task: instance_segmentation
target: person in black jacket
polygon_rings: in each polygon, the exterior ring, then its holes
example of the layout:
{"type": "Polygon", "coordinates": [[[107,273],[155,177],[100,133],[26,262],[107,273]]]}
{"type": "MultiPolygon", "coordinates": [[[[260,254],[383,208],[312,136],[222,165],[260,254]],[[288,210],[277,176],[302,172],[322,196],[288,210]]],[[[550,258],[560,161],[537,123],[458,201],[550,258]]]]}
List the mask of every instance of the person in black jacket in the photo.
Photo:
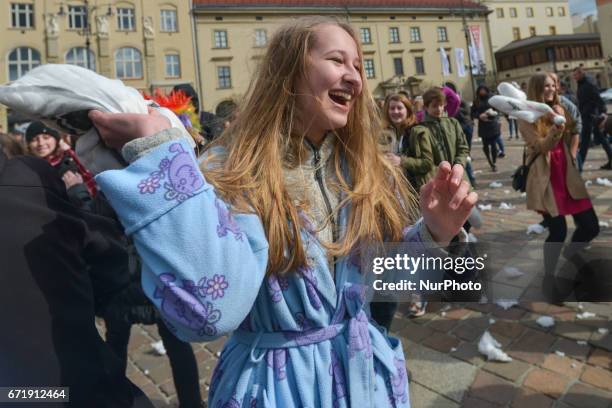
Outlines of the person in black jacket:
{"type": "Polygon", "coordinates": [[[599,93],[599,89],[592,78],[585,73],[581,67],[576,67],[573,72],[573,76],[578,84],[577,96],[578,102],[578,106],[582,119],[582,130],[580,139],[579,158],[579,169],[581,172],[591,143],[591,134],[593,134],[595,140],[601,144],[607,156],[608,161],[599,169],[612,170],[612,149],[607,139],[600,129],[599,124],[606,119],[607,108],[599,93]]]}
{"type": "Polygon", "coordinates": [[[34,156],[45,160],[54,168],[55,168],[65,184],[70,201],[80,208],[83,209],[91,210],[93,206],[93,200],[97,193],[96,185],[92,174],[82,165],[75,152],[66,144],[60,138],[60,134],[55,130],[47,126],[43,122],[37,121],[31,123],[28,127],[25,135],[27,148],[29,153],[34,156]]]}
{"type": "MultiPolygon", "coordinates": [[[[69,387],[70,407],[110,408],[115,407],[153,407],[144,394],[127,379],[118,359],[98,334],[94,318],[96,311],[102,313],[109,299],[126,284],[122,270],[127,264],[121,227],[113,220],[80,210],[69,201],[64,185],[54,169],[43,160],[28,156],[20,156],[10,159],[0,150],[0,257],[2,264],[0,271],[0,286],[2,334],[0,334],[0,387],[41,386],[58,386],[69,387]]],[[[44,406],[62,406],[57,403],[44,406]]]]}
{"type": "Polygon", "coordinates": [[[471,108],[471,117],[478,120],[478,135],[482,140],[484,152],[492,171],[497,171],[496,165],[496,161],[498,154],[496,145],[497,139],[501,137],[501,129],[497,114],[491,107],[488,102],[492,95],[488,87],[482,85],[477,88],[474,102],[471,108]]]}

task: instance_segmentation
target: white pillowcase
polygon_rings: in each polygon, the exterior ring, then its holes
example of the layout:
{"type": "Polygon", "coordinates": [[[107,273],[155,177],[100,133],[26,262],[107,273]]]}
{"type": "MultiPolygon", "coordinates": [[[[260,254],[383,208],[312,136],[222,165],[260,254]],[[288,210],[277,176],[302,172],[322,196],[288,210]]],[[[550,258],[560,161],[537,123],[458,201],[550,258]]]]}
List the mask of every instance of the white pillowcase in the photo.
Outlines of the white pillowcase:
{"type": "Polygon", "coordinates": [[[119,113],[148,113],[147,106],[153,106],[169,119],[173,127],[180,128],[185,138],[192,139],[176,115],[168,109],[159,107],[152,102],[145,100],[138,90],[124,85],[122,81],[107,78],[83,67],[65,64],[46,64],[32,70],[17,80],[7,85],[0,86],[0,103],[9,107],[34,120],[41,120],[51,127],[63,132],[80,135],[76,147],[76,153],[87,168],[95,174],[105,170],[125,167],[126,163],[118,152],[107,147],[103,142],[87,116],[88,111],[95,109],[106,112],[119,113]]]}

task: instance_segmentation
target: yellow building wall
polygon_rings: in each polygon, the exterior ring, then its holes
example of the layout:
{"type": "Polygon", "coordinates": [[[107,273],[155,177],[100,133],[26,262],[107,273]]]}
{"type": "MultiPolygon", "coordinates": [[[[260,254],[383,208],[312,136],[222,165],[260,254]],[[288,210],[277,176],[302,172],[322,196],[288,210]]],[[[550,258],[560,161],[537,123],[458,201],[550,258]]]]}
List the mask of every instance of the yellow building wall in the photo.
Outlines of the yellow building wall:
{"type": "Polygon", "coordinates": [[[598,27],[601,35],[602,47],[602,52],[605,59],[610,58],[612,62],[612,0],[597,0],[598,22],[598,27]]]}
{"type": "MultiPolygon", "coordinates": [[[[142,89],[150,89],[152,85],[165,86],[169,87],[179,83],[188,83],[195,84],[196,77],[189,0],[90,0],[89,5],[93,8],[90,15],[91,34],[90,39],[91,44],[90,48],[95,55],[97,73],[113,78],[117,77],[114,59],[115,51],[122,47],[134,47],[141,52],[143,71],[142,78],[123,80],[126,85],[142,89]],[[135,31],[118,31],[116,7],[130,7],[135,9],[135,31]],[[178,78],[165,78],[164,53],[179,53],[181,74],[178,78]],[[161,8],[177,10],[177,32],[167,33],[160,30],[161,8]],[[108,18],[108,36],[99,32],[96,17],[107,13],[110,4],[115,14],[108,18]],[[143,27],[144,18],[152,18],[153,35],[145,35],[143,27]]],[[[79,30],[68,29],[68,16],[56,16],[59,30],[56,35],[47,33],[45,25],[49,14],[58,14],[61,3],[67,14],[69,5],[84,5],[84,0],[0,0],[0,83],[6,83],[8,79],[8,57],[11,51],[18,47],[30,47],[40,51],[42,63],[64,63],[66,54],[72,47],[85,47],[85,36],[79,34],[79,30]],[[28,3],[34,5],[34,28],[11,28],[10,3],[28,3]]]]}
{"type": "MultiPolygon", "coordinates": [[[[464,78],[458,78],[454,52],[454,47],[466,49],[466,42],[460,17],[442,13],[433,15],[394,14],[395,20],[390,19],[391,14],[350,14],[350,21],[358,32],[360,27],[369,27],[372,38],[372,44],[364,44],[364,58],[374,59],[375,77],[368,80],[369,87],[376,97],[384,97],[384,90],[379,84],[394,77],[393,57],[402,57],[404,72],[403,78],[414,77],[421,81],[421,90],[433,85],[440,85],[445,81],[452,81],[465,98],[472,99],[472,88],[468,68],[464,78]],[[443,46],[451,56],[452,74],[447,77],[443,77],[438,48],[443,46]],[[399,27],[401,43],[395,44],[390,43],[389,27],[399,27]],[[425,75],[416,75],[414,57],[419,56],[424,58],[425,75]],[[411,43],[409,29],[414,26],[420,28],[422,41],[418,43],[411,43]],[[438,26],[446,26],[448,42],[437,42],[437,31],[438,26]]],[[[255,29],[265,29],[269,40],[278,26],[302,13],[283,14],[260,11],[222,11],[196,10],[196,33],[202,88],[201,99],[205,110],[214,112],[218,105],[227,100],[240,100],[247,90],[261,56],[266,48],[255,48],[255,29]],[[229,66],[231,70],[232,89],[218,89],[217,66],[229,66]],[[214,30],[227,30],[228,49],[214,49],[214,30]],[[262,17],[257,21],[256,16],[262,17]]],[[[488,46],[489,41],[485,17],[480,16],[467,20],[467,24],[480,26],[488,69],[493,70],[493,60],[488,46]]],[[[468,65],[467,50],[464,61],[468,65]]]]}
{"type": "Polygon", "coordinates": [[[513,28],[518,27],[520,31],[521,39],[530,37],[530,27],[535,27],[536,31],[536,35],[550,35],[549,27],[554,26],[556,30],[556,34],[572,34],[573,30],[568,1],[550,0],[525,1],[509,0],[486,0],[481,3],[485,5],[492,11],[489,15],[489,20],[491,31],[492,48],[494,53],[495,52],[514,40],[513,33],[513,28]],[[510,17],[510,8],[516,8],[517,12],[517,18],[510,17]],[[527,17],[527,7],[533,8],[533,17],[527,17]],[[552,7],[553,16],[547,16],[546,11],[546,7],[552,7]],[[559,9],[561,6],[566,11],[564,16],[559,16],[559,9]],[[497,9],[502,8],[504,17],[498,17],[497,9]]]}

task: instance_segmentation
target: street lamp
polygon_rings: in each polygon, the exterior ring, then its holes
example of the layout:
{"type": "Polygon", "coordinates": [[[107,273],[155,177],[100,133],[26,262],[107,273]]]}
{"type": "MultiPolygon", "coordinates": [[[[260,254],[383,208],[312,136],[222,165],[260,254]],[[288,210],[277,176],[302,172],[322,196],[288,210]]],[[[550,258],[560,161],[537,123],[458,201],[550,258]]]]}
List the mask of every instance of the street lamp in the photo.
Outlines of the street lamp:
{"type": "MultiPolygon", "coordinates": [[[[84,12],[84,23],[81,31],[77,31],[79,35],[85,36],[86,60],[86,68],[91,69],[90,53],[91,45],[90,38],[91,34],[90,15],[100,7],[108,6],[107,12],[104,14],[108,17],[112,17],[114,15],[111,4],[109,4],[90,6],[89,0],[83,0],[83,5],[82,5],[84,12]]],[[[57,15],[63,17],[67,15],[64,9],[64,4],[60,2],[60,7],[57,15]]]]}

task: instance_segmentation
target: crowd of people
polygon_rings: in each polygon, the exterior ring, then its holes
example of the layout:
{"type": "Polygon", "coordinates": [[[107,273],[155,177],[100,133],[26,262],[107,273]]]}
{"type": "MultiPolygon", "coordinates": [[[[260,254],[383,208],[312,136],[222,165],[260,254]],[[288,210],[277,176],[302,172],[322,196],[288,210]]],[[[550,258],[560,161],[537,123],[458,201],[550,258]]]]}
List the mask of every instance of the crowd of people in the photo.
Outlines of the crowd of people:
{"type": "MultiPolygon", "coordinates": [[[[203,123],[190,142],[181,138],[162,115],[90,113],[89,117],[109,146],[117,146],[130,166],[92,176],[76,155],[72,138],[36,120],[21,136],[0,134],[1,212],[30,220],[24,239],[15,239],[4,258],[30,272],[34,280],[23,281],[22,294],[37,286],[50,306],[51,339],[45,336],[59,356],[59,374],[50,371],[44,381],[76,385],[75,401],[85,401],[103,392],[119,406],[147,405],[146,400],[125,377],[130,329],[135,323],[156,324],[168,353],[181,408],[202,406],[196,360],[187,341],[206,341],[232,331],[210,383],[210,406],[300,406],[343,407],[357,400],[365,406],[408,406],[408,380],[401,344],[388,333],[397,304],[389,301],[364,304],[363,274],[353,258],[365,242],[413,241],[443,253],[450,243],[473,240],[470,228],[480,224],[471,150],[475,126],[490,170],[496,173],[498,160],[505,156],[499,113],[490,105],[491,87],[479,86],[471,103],[463,99],[451,82],[424,90],[421,95],[391,94],[375,106],[364,77],[360,44],[351,26],[328,18],[300,18],[278,30],[241,106],[224,120],[211,122],[197,111],[198,101],[193,89],[183,88],[203,123]],[[77,374],[86,362],[105,365],[95,381],[86,382],[77,374]],[[93,315],[103,318],[107,329],[105,344],[96,339],[93,315]],[[87,307],[67,323],[62,314],[77,304],[73,297],[87,307]],[[78,330],[82,338],[67,340],[70,330],[78,330]],[[87,356],[112,360],[112,367],[87,356]],[[9,178],[21,171],[18,182],[9,178]],[[42,241],[35,231],[44,231],[42,241]]],[[[531,124],[508,116],[509,136],[523,139],[530,168],[527,184],[527,208],[539,212],[549,233],[545,243],[565,243],[567,231],[566,216],[572,215],[576,226],[568,259],[599,235],[598,219],[581,175],[593,135],[609,157],[602,169],[611,170],[612,153],[606,133],[610,122],[593,81],[579,68],[573,72],[578,85],[576,98],[554,73],[538,73],[530,79],[526,89],[529,100],[546,103],[567,121],[557,126],[548,115],[531,124]]],[[[544,270],[550,286],[563,246],[544,246],[544,270]]],[[[13,342],[9,345],[16,359],[35,344],[13,342]]],[[[409,305],[414,318],[424,314],[427,302],[420,300],[409,305]]],[[[20,371],[23,384],[32,378],[16,361],[7,369],[20,371]]],[[[0,369],[3,382],[11,374],[0,369]]],[[[7,295],[16,305],[23,300],[7,295]]]]}

